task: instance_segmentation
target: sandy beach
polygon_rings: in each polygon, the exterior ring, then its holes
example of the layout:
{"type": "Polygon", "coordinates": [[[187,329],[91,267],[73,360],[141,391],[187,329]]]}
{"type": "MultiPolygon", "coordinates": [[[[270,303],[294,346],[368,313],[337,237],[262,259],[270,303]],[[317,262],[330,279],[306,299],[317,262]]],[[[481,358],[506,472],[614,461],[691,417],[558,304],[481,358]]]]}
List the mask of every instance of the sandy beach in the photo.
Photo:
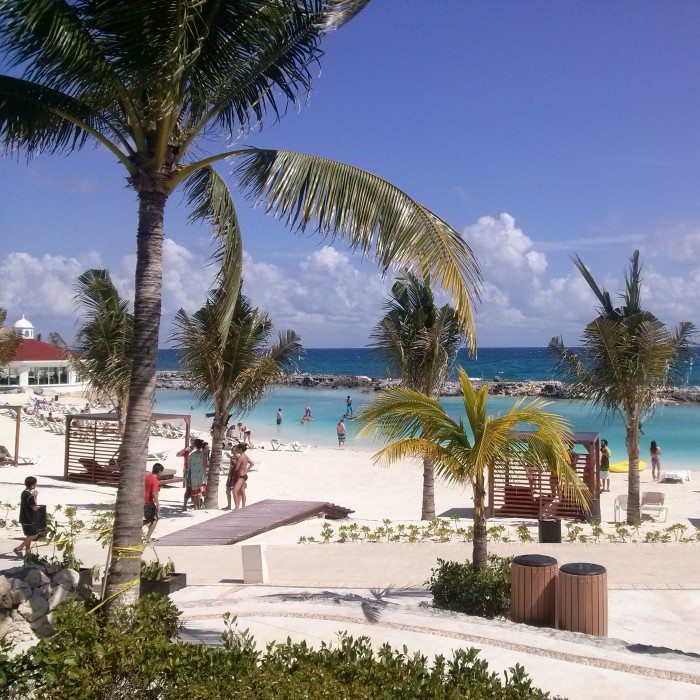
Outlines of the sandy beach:
{"type": "MultiPolygon", "coordinates": [[[[422,465],[415,461],[407,461],[388,467],[373,465],[371,450],[347,448],[343,450],[315,446],[302,453],[290,449],[272,450],[269,440],[260,439],[258,448],[248,452],[256,466],[248,482],[248,505],[264,499],[289,499],[328,501],[353,510],[352,521],[375,528],[384,518],[396,523],[420,523],[422,480],[422,465]]],[[[64,437],[23,422],[21,428],[20,454],[36,456],[38,464],[16,467],[2,467],[0,485],[0,501],[15,505],[18,501],[24,478],[31,474],[39,479],[40,501],[50,510],[58,505],[79,507],[82,517],[88,518],[97,505],[114,503],[116,487],[66,482],[63,477],[64,437]]],[[[665,492],[668,517],[666,524],[645,520],[640,530],[641,536],[648,530],[681,523],[688,527],[688,533],[700,524],[700,489],[697,481],[678,483],[652,483],[650,469],[641,472],[641,489],[665,492]]],[[[221,513],[215,510],[182,512],[182,485],[174,485],[161,490],[162,516],[155,536],[170,533],[221,513]]],[[[447,484],[437,479],[435,488],[436,514],[443,517],[459,516],[468,526],[473,504],[470,488],[447,484]]],[[[278,529],[260,537],[263,541],[285,544],[296,544],[301,536],[317,536],[322,524],[318,519],[278,529]]],[[[627,475],[611,473],[611,492],[601,494],[601,513],[606,534],[614,532],[614,498],[627,492],[627,475]]],[[[181,475],[183,463],[176,453],[183,445],[183,440],[152,436],[149,446],[152,451],[168,451],[163,465],[181,475]]],[[[14,422],[4,414],[0,419],[0,442],[12,443],[14,422]]],[[[519,519],[493,519],[490,524],[506,525],[510,539],[517,540],[514,528],[519,519]]],[[[219,504],[226,505],[224,477],[220,481],[219,504]]],[[[1,534],[2,539],[12,539],[19,534],[10,530],[1,534]]],[[[13,400],[20,404],[22,397],[17,395],[13,400]]],[[[536,521],[530,524],[535,535],[536,521]]]]}

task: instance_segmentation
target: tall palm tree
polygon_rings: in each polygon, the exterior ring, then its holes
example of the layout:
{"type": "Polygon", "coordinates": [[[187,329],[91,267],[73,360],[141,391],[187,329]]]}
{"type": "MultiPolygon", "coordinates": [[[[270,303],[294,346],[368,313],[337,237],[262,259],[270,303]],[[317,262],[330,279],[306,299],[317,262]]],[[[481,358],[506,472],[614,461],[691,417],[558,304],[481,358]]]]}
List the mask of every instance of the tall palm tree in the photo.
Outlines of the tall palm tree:
{"type": "Polygon", "coordinates": [[[5,308],[0,307],[0,369],[11,361],[15,354],[18,346],[22,342],[22,338],[15,330],[4,325],[7,318],[7,312],[5,308]]]}
{"type": "Polygon", "coordinates": [[[411,389],[402,387],[388,389],[372,400],[359,414],[360,435],[389,442],[373,456],[376,463],[390,464],[410,456],[430,457],[439,477],[458,484],[471,484],[474,502],[473,519],[474,527],[472,564],[477,568],[485,568],[487,560],[487,541],[485,503],[487,471],[508,462],[514,452],[527,450],[529,462],[534,466],[556,474],[563,493],[578,502],[587,502],[588,491],[574,471],[567,457],[567,444],[571,436],[565,418],[544,410],[548,404],[539,400],[519,401],[504,415],[494,417],[487,414],[488,385],[475,391],[465,371],[459,368],[459,378],[467,424],[450,418],[437,399],[411,389]]]}
{"type": "Polygon", "coordinates": [[[268,343],[272,330],[272,322],[265,312],[254,307],[248,298],[240,293],[225,337],[221,337],[221,306],[225,297],[219,293],[213,293],[205,306],[191,316],[181,309],[175,317],[176,328],[175,339],[182,352],[181,363],[193,384],[200,400],[213,402],[214,409],[212,432],[212,447],[205,506],[209,508],[218,508],[219,479],[223,438],[230,414],[241,414],[252,410],[256,404],[282,376],[284,372],[293,369],[294,360],[301,351],[300,338],[292,331],[281,332],[276,343],[268,348],[268,343]]]}
{"type": "MultiPolygon", "coordinates": [[[[459,349],[466,338],[454,308],[447,304],[437,309],[429,280],[425,280],[410,272],[403,272],[395,281],[385,305],[386,313],[374,330],[370,340],[370,348],[379,354],[388,364],[389,373],[400,377],[404,386],[432,397],[437,395],[454,363],[459,349]]],[[[422,520],[435,519],[434,470],[430,457],[423,456],[423,485],[421,515],[422,520]]]]}
{"type": "Polygon", "coordinates": [[[610,294],[597,284],[581,259],[575,256],[574,263],[599,301],[599,315],[585,327],[581,340],[582,350],[578,352],[566,348],[561,337],[552,338],[549,347],[556,357],[558,370],[578,394],[602,408],[608,414],[621,416],[626,427],[626,446],[628,458],[628,483],[627,522],[631,525],[640,521],[639,439],[643,421],[653,413],[660,389],[670,384],[686,379],[692,361],[691,340],[696,328],[689,322],[682,322],[672,332],[652,313],[641,307],[642,276],[638,250],[631,256],[629,269],[625,275],[625,291],[620,294],[623,306],[615,307],[610,294]]]}
{"type": "Polygon", "coordinates": [[[129,385],[131,373],[131,358],[134,328],[134,318],[128,302],[122,298],[113,283],[107,270],[101,269],[89,269],[79,276],[75,289],[75,300],[83,322],[77,331],[75,352],[69,352],[74,368],[87,381],[94,396],[112,401],[117,412],[120,432],[124,429],[129,392],[129,385]]]}
{"type": "Polygon", "coordinates": [[[227,298],[222,311],[224,322],[231,322],[240,280],[241,241],[234,200],[224,179],[212,165],[229,158],[241,188],[295,230],[313,228],[322,236],[340,237],[354,249],[373,256],[384,270],[393,264],[418,268],[453,295],[457,312],[474,346],[471,304],[479,290],[479,271],[471,251],[457,231],[390,183],[361,169],[322,158],[288,151],[244,147],[212,153],[208,150],[215,141],[235,140],[269,116],[278,117],[310,89],[323,35],[342,26],[369,3],[361,0],[0,0],[0,48],[11,58],[18,75],[0,75],[0,139],[12,153],[66,152],[95,143],[106,149],[122,167],[138,201],[137,253],[131,382],[123,448],[119,456],[120,477],[115,514],[114,553],[107,590],[112,605],[135,603],[139,563],[134,550],[140,540],[142,482],[155,387],[155,365],[160,322],[163,226],[166,201],[181,184],[195,216],[210,219],[223,263],[218,286],[227,298]]]}

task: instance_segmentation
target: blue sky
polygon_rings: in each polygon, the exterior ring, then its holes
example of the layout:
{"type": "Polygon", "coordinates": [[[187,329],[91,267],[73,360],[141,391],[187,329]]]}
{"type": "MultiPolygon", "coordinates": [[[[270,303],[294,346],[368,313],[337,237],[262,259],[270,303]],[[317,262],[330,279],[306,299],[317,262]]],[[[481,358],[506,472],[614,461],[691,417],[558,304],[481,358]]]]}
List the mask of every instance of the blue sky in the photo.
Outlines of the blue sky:
{"type": "MultiPolygon", "coordinates": [[[[544,345],[552,334],[562,333],[572,342],[591,313],[592,300],[572,271],[569,255],[578,251],[597,274],[616,289],[627,257],[638,246],[646,263],[648,304],[667,320],[700,320],[700,208],[698,162],[700,151],[697,36],[700,29],[700,9],[695,2],[488,2],[375,0],[356,20],[326,39],[320,74],[306,103],[238,142],[306,151],[348,162],[384,176],[450,222],[472,244],[485,270],[485,299],[477,314],[480,345],[544,345]]],[[[90,148],[70,156],[41,156],[29,162],[0,158],[0,305],[8,307],[11,321],[24,312],[44,332],[56,327],[70,338],[76,325],[69,286],[82,269],[95,265],[108,266],[127,294],[131,286],[136,220],[135,198],[113,158],[100,150],[90,148]]],[[[379,314],[386,285],[371,264],[349,255],[342,244],[327,249],[316,239],[296,238],[275,221],[254,210],[236,194],[245,239],[247,291],[271,312],[278,328],[295,327],[309,347],[362,345],[379,314]]],[[[202,302],[212,273],[205,263],[209,249],[206,229],[189,226],[176,192],[167,211],[163,346],[168,344],[170,317],[180,305],[192,310],[202,302]]]]}

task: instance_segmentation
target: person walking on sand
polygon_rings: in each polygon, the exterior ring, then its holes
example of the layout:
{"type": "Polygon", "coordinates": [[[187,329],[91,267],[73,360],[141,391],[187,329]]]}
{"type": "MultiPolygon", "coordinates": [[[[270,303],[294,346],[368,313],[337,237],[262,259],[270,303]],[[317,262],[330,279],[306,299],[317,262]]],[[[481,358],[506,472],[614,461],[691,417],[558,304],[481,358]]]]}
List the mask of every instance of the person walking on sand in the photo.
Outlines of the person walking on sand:
{"type": "Polygon", "coordinates": [[[278,407],[276,414],[276,424],[281,426],[283,418],[282,413],[282,409],[278,407]]]}
{"type": "Polygon", "coordinates": [[[205,443],[200,439],[195,439],[195,451],[190,454],[188,461],[187,483],[190,489],[195,510],[201,509],[202,500],[201,495],[207,479],[207,465],[206,454],[204,451],[205,443]]]}
{"type": "Polygon", "coordinates": [[[154,463],[151,474],[146,474],[144,482],[144,511],[143,526],[147,526],[147,531],[145,537],[145,542],[149,543],[151,539],[159,518],[159,496],[160,484],[159,475],[164,469],[163,465],[159,463],[154,463]]]}
{"type": "Polygon", "coordinates": [[[246,453],[248,447],[244,444],[237,447],[237,453],[234,468],[234,479],[233,496],[235,509],[244,508],[246,504],[246,494],[249,469],[255,465],[246,453]]]}
{"type": "Polygon", "coordinates": [[[338,443],[338,449],[343,449],[346,439],[346,430],[345,426],[344,419],[341,417],[337,424],[336,428],[338,443]]]}
{"type": "Polygon", "coordinates": [[[350,418],[354,417],[353,412],[352,399],[350,395],[349,394],[346,398],[346,418],[350,418]]]}
{"type": "Polygon", "coordinates": [[[190,500],[192,496],[188,481],[187,482],[188,460],[189,456],[195,449],[194,444],[195,438],[191,436],[189,445],[176,453],[176,456],[183,457],[183,477],[185,480],[185,491],[183,501],[183,512],[187,509],[188,500],[190,500]]]}
{"type": "Polygon", "coordinates": [[[661,450],[656,441],[652,440],[650,446],[650,454],[652,469],[652,480],[656,482],[660,480],[660,472],[661,464],[660,460],[661,450]]]}
{"type": "Polygon", "coordinates": [[[232,494],[237,482],[236,461],[238,453],[238,446],[236,446],[231,453],[229,464],[229,469],[226,482],[226,491],[227,505],[221,510],[230,510],[231,508],[232,494]]]}
{"type": "Polygon", "coordinates": [[[600,457],[600,488],[601,492],[609,492],[610,490],[609,470],[611,453],[606,439],[601,440],[600,457]]]}
{"type": "Polygon", "coordinates": [[[39,530],[35,520],[35,514],[38,508],[37,501],[38,494],[36,477],[30,476],[25,479],[25,490],[21,493],[19,519],[25,538],[13,551],[18,556],[29,556],[31,544],[39,535],[39,530]],[[24,548],[25,554],[21,554],[24,548]]]}

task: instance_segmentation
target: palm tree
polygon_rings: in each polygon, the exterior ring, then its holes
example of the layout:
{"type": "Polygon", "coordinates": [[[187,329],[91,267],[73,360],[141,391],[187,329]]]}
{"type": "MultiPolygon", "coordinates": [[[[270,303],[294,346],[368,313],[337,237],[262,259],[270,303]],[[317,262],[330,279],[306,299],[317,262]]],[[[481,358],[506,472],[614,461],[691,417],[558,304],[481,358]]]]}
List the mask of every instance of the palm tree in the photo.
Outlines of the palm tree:
{"type": "Polygon", "coordinates": [[[206,508],[218,508],[219,476],[223,439],[230,413],[239,414],[249,412],[286,370],[290,370],[302,349],[299,338],[292,330],[280,333],[276,343],[268,348],[272,325],[269,315],[253,306],[248,298],[240,293],[225,337],[221,337],[221,306],[225,297],[218,292],[211,295],[205,306],[190,317],[181,308],[175,319],[177,329],[175,338],[182,352],[181,363],[193,384],[200,401],[213,401],[212,447],[207,484],[206,508]]]}
{"type": "Polygon", "coordinates": [[[5,326],[7,315],[6,308],[0,307],[0,369],[12,360],[16,352],[17,348],[22,341],[21,336],[13,329],[5,326]]]}
{"type": "MultiPolygon", "coordinates": [[[[386,313],[374,330],[370,342],[370,348],[376,352],[388,363],[390,372],[401,377],[404,386],[432,397],[437,395],[453,365],[460,347],[466,338],[454,308],[447,304],[437,309],[429,282],[410,272],[406,272],[397,277],[385,306],[386,313]]],[[[423,456],[423,489],[421,515],[422,520],[435,519],[434,470],[430,457],[423,456]]]]}
{"type": "Polygon", "coordinates": [[[517,451],[527,450],[529,462],[539,468],[555,473],[564,494],[580,503],[588,500],[586,486],[579,480],[567,457],[567,444],[571,436],[564,418],[545,411],[546,403],[536,400],[526,403],[519,401],[504,415],[495,417],[487,415],[488,385],[475,391],[465,371],[459,368],[459,376],[467,426],[450,418],[437,399],[408,388],[399,387],[386,390],[368,404],[359,415],[360,435],[385,440],[389,443],[374,455],[375,462],[388,465],[409,456],[430,457],[439,477],[458,484],[472,484],[474,504],[473,517],[474,527],[472,565],[477,568],[485,568],[487,560],[487,539],[485,509],[486,477],[488,469],[497,469],[517,451]]]}
{"type": "Polygon", "coordinates": [[[573,261],[600,303],[599,315],[585,327],[581,340],[582,349],[579,353],[566,348],[561,337],[552,338],[549,347],[556,357],[558,370],[571,384],[575,392],[600,407],[608,414],[621,416],[626,427],[626,446],[628,458],[628,488],[627,523],[634,524],[640,520],[639,438],[643,421],[653,413],[660,388],[685,379],[692,360],[691,343],[695,328],[691,322],[682,322],[672,332],[654,315],[641,307],[641,290],[642,282],[639,252],[635,251],[631,257],[629,270],[625,275],[625,291],[621,294],[622,306],[614,307],[610,293],[599,287],[581,259],[576,256],[573,261]]]}
{"type": "Polygon", "coordinates": [[[75,298],[79,312],[84,320],[77,333],[75,352],[69,352],[74,369],[87,381],[94,396],[111,400],[117,411],[120,432],[124,430],[131,372],[131,360],[134,326],[134,318],[127,301],[122,299],[113,283],[107,270],[101,269],[89,269],[78,278],[75,298]]]}
{"type": "Polygon", "coordinates": [[[182,184],[194,217],[209,219],[223,264],[217,284],[226,299],[221,305],[223,324],[231,321],[239,289],[242,249],[235,204],[225,180],[212,166],[226,159],[234,161],[233,171],[242,190],[293,229],[304,231],[311,226],[320,236],[340,237],[354,249],[373,256],[385,271],[392,264],[413,267],[432,277],[454,297],[456,309],[474,347],[472,301],[479,292],[479,270],[470,249],[457,231],[390,183],[361,169],[319,157],[288,151],[244,147],[212,153],[207,148],[217,141],[235,140],[269,116],[278,117],[311,88],[312,70],[322,55],[320,44],[323,35],[342,26],[368,4],[366,0],[67,0],[0,0],[0,45],[21,77],[0,74],[0,138],[9,151],[26,154],[68,152],[95,143],[109,151],[123,169],[138,201],[137,253],[130,393],[122,448],[119,455],[120,478],[115,512],[114,551],[107,590],[111,606],[135,603],[139,562],[135,554],[141,535],[142,482],[155,389],[155,367],[160,325],[164,212],[168,198],[182,184]]]}

